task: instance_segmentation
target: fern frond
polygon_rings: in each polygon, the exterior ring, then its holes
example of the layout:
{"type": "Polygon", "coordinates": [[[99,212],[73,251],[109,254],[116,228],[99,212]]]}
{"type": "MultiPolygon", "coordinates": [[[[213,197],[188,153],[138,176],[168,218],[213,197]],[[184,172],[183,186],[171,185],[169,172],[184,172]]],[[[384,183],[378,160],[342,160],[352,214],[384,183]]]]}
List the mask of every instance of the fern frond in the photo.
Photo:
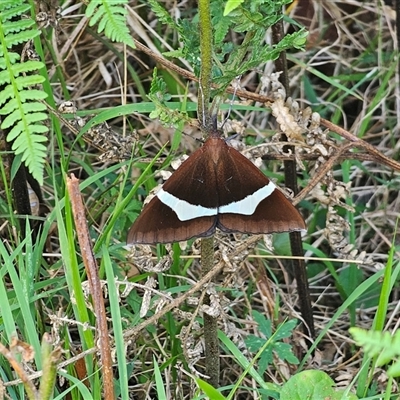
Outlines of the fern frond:
{"type": "Polygon", "coordinates": [[[400,332],[395,332],[393,336],[389,332],[373,331],[368,331],[354,327],[349,330],[357,345],[362,346],[366,354],[370,357],[377,357],[376,364],[378,366],[382,366],[391,362],[395,363],[389,368],[388,373],[391,376],[400,376],[400,362],[399,358],[400,354],[400,332]]]}
{"type": "Polygon", "coordinates": [[[363,347],[365,352],[371,357],[375,357],[381,353],[385,348],[392,348],[392,337],[389,332],[373,331],[374,330],[368,331],[358,328],[351,328],[349,331],[358,345],[363,347]]]}
{"type": "Polygon", "coordinates": [[[105,35],[113,41],[121,42],[134,48],[134,43],[126,23],[126,10],[124,7],[128,0],[92,0],[89,4],[86,10],[86,15],[90,20],[89,24],[92,26],[98,23],[98,32],[100,33],[104,31],[105,35]]]}
{"type": "Polygon", "coordinates": [[[149,0],[148,3],[154,13],[158,19],[161,23],[166,24],[173,29],[178,30],[176,31],[181,32],[181,27],[174,20],[168,12],[160,5],[158,1],[154,0],[149,0]]]}
{"type": "Polygon", "coordinates": [[[30,29],[36,23],[30,18],[17,19],[24,13],[30,10],[30,6],[22,0],[0,1],[0,84],[2,88],[0,92],[0,115],[3,116],[0,128],[9,130],[6,140],[12,142],[12,149],[26,165],[29,171],[39,184],[43,185],[43,172],[47,149],[43,142],[47,141],[45,134],[49,130],[42,122],[49,117],[43,112],[47,109],[40,101],[48,96],[44,91],[32,87],[43,82],[44,78],[34,72],[44,67],[44,63],[37,61],[20,62],[20,55],[8,50],[14,46],[27,42],[41,33],[36,29],[30,29]]]}
{"type": "Polygon", "coordinates": [[[26,12],[30,9],[30,5],[23,0],[3,0],[0,5],[0,11],[2,14],[2,20],[3,22],[9,20],[26,12]]]}

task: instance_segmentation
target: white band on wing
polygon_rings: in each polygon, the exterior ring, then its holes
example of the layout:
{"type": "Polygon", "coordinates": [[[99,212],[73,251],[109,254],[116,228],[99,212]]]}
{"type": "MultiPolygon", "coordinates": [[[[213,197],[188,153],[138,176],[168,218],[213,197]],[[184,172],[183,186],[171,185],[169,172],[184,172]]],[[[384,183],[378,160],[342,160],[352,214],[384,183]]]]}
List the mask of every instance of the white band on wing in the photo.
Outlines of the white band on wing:
{"type": "Polygon", "coordinates": [[[177,215],[180,221],[184,221],[207,216],[214,216],[220,213],[230,213],[244,215],[252,215],[260,203],[262,201],[272,194],[276,187],[271,181],[267,185],[257,190],[257,191],[241,200],[216,208],[209,208],[199,205],[194,205],[184,200],[178,198],[161,188],[156,195],[162,203],[171,208],[177,215]]]}

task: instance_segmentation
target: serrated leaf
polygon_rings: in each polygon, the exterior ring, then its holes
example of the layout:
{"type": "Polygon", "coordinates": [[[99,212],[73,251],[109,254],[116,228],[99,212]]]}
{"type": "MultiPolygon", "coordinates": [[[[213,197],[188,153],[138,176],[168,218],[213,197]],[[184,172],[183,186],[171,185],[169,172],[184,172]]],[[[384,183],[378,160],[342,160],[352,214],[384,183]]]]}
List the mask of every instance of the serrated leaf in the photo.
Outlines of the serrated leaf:
{"type": "Polygon", "coordinates": [[[147,2],[151,9],[158,19],[160,23],[161,23],[165,24],[178,31],[182,31],[181,30],[180,26],[176,23],[169,13],[160,5],[158,1],[152,0],[150,0],[147,2]]]}
{"type": "Polygon", "coordinates": [[[4,70],[0,72],[0,85],[10,84],[13,77],[16,77],[15,83],[19,84],[18,88],[22,88],[24,86],[31,86],[42,83],[46,79],[40,75],[35,75],[17,76],[22,73],[26,73],[35,70],[37,70],[36,66],[40,65],[40,68],[44,66],[44,64],[40,62],[34,62],[34,65],[29,62],[25,63],[19,64],[13,64],[11,72],[8,70],[4,70]]]}
{"type": "MultiPolygon", "coordinates": [[[[13,64],[20,60],[20,55],[16,53],[12,52],[9,52],[8,54],[8,58],[9,62],[13,64]]],[[[2,70],[6,69],[6,61],[3,56],[4,55],[0,49],[0,70],[2,70]]]]}
{"type": "Polygon", "coordinates": [[[295,365],[299,364],[299,360],[298,359],[293,353],[292,346],[287,343],[279,342],[274,344],[274,350],[278,356],[281,360],[285,360],[292,364],[296,364],[295,365]]]}
{"type": "Polygon", "coordinates": [[[101,1],[99,0],[93,0],[88,3],[85,14],[88,18],[91,18],[96,9],[101,3],[101,1]]]}
{"type": "Polygon", "coordinates": [[[98,24],[98,31],[99,33],[104,31],[107,23],[108,22],[112,23],[108,20],[108,15],[104,14],[103,14],[98,24]]]}
{"type": "Polygon", "coordinates": [[[7,118],[10,118],[14,120],[14,122],[18,120],[23,119],[23,115],[21,114],[26,114],[30,112],[38,111],[42,111],[46,110],[46,106],[44,104],[37,102],[33,102],[21,103],[21,98],[17,99],[14,98],[9,101],[5,105],[0,111],[0,115],[8,115],[4,120],[2,126],[3,128],[7,128],[13,124],[8,121],[6,122],[7,118]],[[10,115],[17,111],[17,117],[10,115]]]}
{"type": "Polygon", "coordinates": [[[30,10],[30,4],[22,2],[21,0],[20,5],[18,5],[16,1],[11,1],[8,8],[4,1],[2,1],[1,14],[1,19],[2,21],[6,21],[16,17],[30,10]]]}
{"type": "Polygon", "coordinates": [[[254,352],[258,351],[261,347],[265,344],[266,340],[262,338],[260,338],[254,335],[250,335],[246,338],[245,339],[245,343],[249,351],[254,352]]]}
{"type": "Polygon", "coordinates": [[[259,371],[258,371],[260,375],[264,374],[264,373],[268,367],[273,361],[273,357],[272,346],[266,348],[261,355],[258,363],[259,369],[259,371]]]}
{"type": "Polygon", "coordinates": [[[259,331],[264,334],[267,338],[270,338],[272,334],[272,327],[271,322],[270,320],[265,318],[265,316],[257,311],[253,311],[253,317],[256,322],[257,322],[259,331]]]}
{"type": "Polygon", "coordinates": [[[274,339],[276,340],[280,340],[291,336],[293,331],[297,325],[298,321],[294,319],[285,322],[278,328],[276,334],[275,332],[274,339]]]}
{"type": "Polygon", "coordinates": [[[398,356],[398,352],[396,355],[395,349],[390,346],[383,349],[379,354],[376,361],[376,366],[379,367],[380,367],[387,364],[392,361],[394,357],[398,356]]]}
{"type": "Polygon", "coordinates": [[[25,124],[26,121],[20,121],[12,128],[7,136],[7,141],[11,141],[15,139],[20,133],[24,131],[25,127],[29,127],[33,131],[37,133],[42,132],[42,133],[47,132],[47,127],[43,126],[43,129],[38,127],[41,127],[41,125],[29,125],[30,123],[40,121],[47,119],[47,115],[43,113],[34,113],[29,116],[29,124],[25,124]]]}
{"type": "MultiPolygon", "coordinates": [[[[22,115],[20,108],[17,108],[16,110],[11,113],[6,117],[1,125],[2,128],[5,129],[9,128],[15,124],[18,121],[25,123],[26,123],[27,126],[31,122],[41,121],[47,119],[47,115],[46,114],[37,112],[33,113],[33,112],[28,114],[23,112],[22,115]]],[[[37,111],[41,111],[40,107],[37,111]]],[[[31,107],[30,109],[33,111],[31,107]]]]}
{"type": "Polygon", "coordinates": [[[14,96],[14,89],[12,85],[7,85],[1,93],[0,102],[0,106],[8,100],[14,96]]]}
{"type": "MultiPolygon", "coordinates": [[[[20,92],[20,98],[22,102],[26,102],[28,100],[43,100],[47,98],[48,97],[47,93],[41,90],[35,89],[31,89],[29,90],[25,90],[20,92]]],[[[44,109],[46,109],[46,106],[44,106],[44,109]]]]}
{"type": "Polygon", "coordinates": [[[33,75],[20,76],[15,79],[15,82],[17,85],[18,90],[21,90],[31,86],[37,85],[42,83],[46,79],[42,76],[37,74],[33,75]]]}
{"type": "Polygon", "coordinates": [[[16,121],[21,119],[20,114],[22,113],[18,112],[16,116],[12,115],[11,115],[14,111],[18,109],[19,102],[14,98],[13,98],[5,104],[5,106],[0,109],[0,115],[7,115],[8,121],[4,120],[1,125],[2,129],[6,129],[12,125],[16,121]]]}
{"type": "MultiPolygon", "coordinates": [[[[34,134],[34,133],[37,134],[47,133],[48,131],[48,130],[47,126],[44,125],[32,124],[28,126],[29,133],[34,134]]],[[[36,135],[38,136],[36,140],[36,141],[41,142],[45,142],[48,140],[46,136],[42,135],[36,135]]]]}
{"type": "Polygon", "coordinates": [[[358,345],[363,347],[365,352],[371,357],[377,356],[385,347],[391,350],[391,336],[389,332],[372,331],[368,331],[355,327],[348,330],[357,344],[358,345]]]}
{"type": "Polygon", "coordinates": [[[86,11],[87,16],[90,18],[89,25],[92,26],[98,23],[98,27],[97,31],[100,33],[104,31],[105,35],[113,41],[120,41],[134,48],[135,46],[126,23],[127,10],[123,6],[128,2],[125,0],[112,1],[103,0],[102,4],[96,2],[97,9],[90,4],[86,11]]]}
{"type": "Polygon", "coordinates": [[[42,144],[44,136],[32,134],[32,130],[35,130],[35,126],[31,124],[29,133],[20,135],[14,142],[12,148],[15,152],[15,154],[22,154],[22,160],[25,164],[32,175],[39,183],[39,184],[43,184],[43,176],[44,164],[47,153],[47,148],[42,144]]]}
{"type": "Polygon", "coordinates": [[[34,19],[26,18],[28,19],[23,19],[16,21],[11,21],[7,22],[2,25],[3,30],[3,34],[6,36],[11,33],[14,32],[18,32],[22,30],[26,30],[30,28],[35,25],[35,21],[32,20],[34,19]]]}
{"type": "Polygon", "coordinates": [[[183,56],[183,54],[182,49],[179,49],[171,51],[163,52],[162,55],[167,58],[179,58],[183,56]]]}
{"type": "Polygon", "coordinates": [[[26,30],[13,34],[9,34],[5,39],[5,43],[8,48],[28,41],[40,35],[40,31],[38,30],[26,30]]]}
{"type": "MultiPolygon", "coordinates": [[[[30,60],[22,63],[18,63],[11,66],[11,72],[12,70],[14,76],[16,77],[20,75],[21,73],[25,73],[29,72],[36,71],[44,67],[44,64],[40,61],[30,60]]],[[[44,81],[44,77],[40,77],[43,79],[42,82],[44,81]]]]}
{"type": "MultiPolygon", "coordinates": [[[[104,14],[104,7],[102,6],[100,6],[96,11],[92,17],[91,17],[89,22],[89,26],[92,26],[96,24],[101,19],[104,14]]],[[[101,32],[100,29],[99,32],[101,32]]]]}
{"type": "Polygon", "coordinates": [[[21,134],[13,144],[12,149],[17,154],[22,153],[22,161],[24,161],[30,157],[34,158],[34,151],[37,151],[36,155],[43,157],[46,155],[47,147],[38,142],[43,142],[43,136],[31,134],[24,138],[21,134]],[[26,138],[29,137],[29,140],[26,138]]]}
{"type": "Polygon", "coordinates": [[[231,25],[231,21],[230,18],[221,18],[217,21],[219,22],[213,21],[213,25],[215,33],[214,34],[214,41],[216,46],[220,46],[223,42],[228,33],[229,29],[231,25]]]}
{"type": "Polygon", "coordinates": [[[2,85],[10,83],[11,78],[8,70],[3,70],[5,71],[0,71],[0,85],[2,85]]]}
{"type": "Polygon", "coordinates": [[[5,105],[0,109],[0,114],[7,116],[2,121],[1,128],[12,128],[7,136],[7,140],[12,141],[12,149],[16,155],[15,159],[19,163],[23,161],[32,175],[39,183],[43,185],[43,176],[44,164],[48,149],[42,143],[48,140],[44,134],[48,131],[47,127],[40,123],[49,117],[42,111],[46,110],[46,106],[38,101],[47,97],[46,93],[37,89],[31,89],[35,85],[42,82],[46,79],[38,74],[31,74],[44,66],[43,62],[31,60],[20,63],[20,55],[12,51],[8,52],[8,48],[28,42],[42,33],[37,29],[32,28],[35,23],[31,18],[20,18],[19,16],[29,11],[31,7],[30,2],[15,0],[11,1],[1,0],[0,5],[1,32],[5,37],[0,49],[0,85],[1,89],[0,94],[0,105],[5,105]]]}

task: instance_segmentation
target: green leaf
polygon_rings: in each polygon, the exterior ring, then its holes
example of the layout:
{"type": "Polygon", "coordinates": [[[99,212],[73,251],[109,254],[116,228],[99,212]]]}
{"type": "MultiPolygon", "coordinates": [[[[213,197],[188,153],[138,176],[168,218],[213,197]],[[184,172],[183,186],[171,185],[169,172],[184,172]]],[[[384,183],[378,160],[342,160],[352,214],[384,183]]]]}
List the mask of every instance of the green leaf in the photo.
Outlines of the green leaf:
{"type": "Polygon", "coordinates": [[[19,32],[19,31],[28,29],[35,25],[35,22],[31,19],[21,19],[23,20],[15,21],[10,21],[3,24],[3,33],[6,37],[8,35],[12,32],[19,32]]]}
{"type": "Polygon", "coordinates": [[[10,47],[24,43],[40,35],[40,31],[38,30],[26,30],[14,34],[10,34],[5,37],[5,42],[6,46],[10,48],[10,47]]]}
{"type": "Polygon", "coordinates": [[[392,337],[389,332],[373,331],[368,331],[355,327],[349,329],[350,334],[352,335],[357,345],[362,346],[364,350],[368,355],[370,357],[374,357],[379,355],[385,348],[392,352],[392,357],[396,355],[396,349],[392,345],[392,337]]]}
{"type": "Polygon", "coordinates": [[[165,384],[163,381],[161,373],[160,368],[155,357],[153,356],[154,373],[157,392],[157,399],[162,400],[168,399],[167,398],[167,397],[165,389],[165,384]]]}
{"type": "Polygon", "coordinates": [[[271,321],[270,320],[265,318],[265,316],[257,311],[253,311],[253,317],[256,322],[257,322],[260,332],[264,334],[267,338],[271,337],[272,333],[271,321]]]}
{"type": "MultiPolygon", "coordinates": [[[[34,100],[39,99],[43,100],[47,98],[47,94],[44,92],[40,90],[35,89],[31,89],[26,91],[20,92],[21,102],[25,102],[28,100],[34,100]]],[[[0,100],[0,106],[10,98],[13,97],[14,93],[14,87],[11,85],[7,85],[2,92],[2,96],[0,100]]],[[[0,109],[0,116],[1,114],[1,110],[3,109],[0,109]]]]}
{"type": "Polygon", "coordinates": [[[3,115],[1,129],[10,129],[6,139],[12,143],[11,147],[15,154],[18,162],[24,162],[30,172],[39,184],[43,184],[44,163],[47,155],[47,148],[42,144],[48,140],[44,134],[49,130],[42,122],[49,117],[45,114],[46,106],[40,102],[48,96],[45,92],[34,87],[46,79],[36,71],[45,67],[41,61],[29,60],[20,63],[20,55],[7,50],[14,46],[30,41],[39,35],[41,31],[32,28],[36,22],[30,18],[21,16],[30,10],[31,5],[23,0],[0,1],[0,86],[4,86],[0,92],[0,115],[3,115]]]}
{"type": "Polygon", "coordinates": [[[220,392],[208,383],[204,381],[198,378],[197,377],[196,382],[199,387],[203,392],[209,399],[218,400],[227,400],[220,392]]]}
{"type": "Polygon", "coordinates": [[[11,179],[9,180],[13,181],[22,163],[22,156],[23,155],[19,154],[15,156],[12,163],[10,177],[11,179]]]}
{"type": "Polygon", "coordinates": [[[291,336],[293,331],[299,322],[295,319],[293,319],[285,322],[279,326],[275,335],[274,336],[274,340],[278,340],[289,337],[291,336]]]}
{"type": "MultiPolygon", "coordinates": [[[[259,360],[258,367],[259,365],[258,374],[263,375],[267,369],[270,364],[272,364],[273,360],[273,356],[272,345],[271,346],[266,348],[262,353],[259,360]]],[[[263,344],[264,346],[265,342],[265,340],[263,344]]]]}
{"type": "Polygon", "coordinates": [[[265,344],[266,340],[262,338],[260,338],[254,335],[248,335],[248,336],[245,340],[246,345],[249,351],[254,352],[256,352],[265,344]]]}
{"type": "Polygon", "coordinates": [[[240,6],[244,1],[245,0],[228,0],[228,2],[226,3],[223,15],[225,16],[229,14],[234,10],[240,6]]]}
{"type": "Polygon", "coordinates": [[[291,345],[287,343],[279,342],[274,344],[274,350],[277,354],[278,356],[281,360],[285,360],[292,364],[296,365],[300,363],[297,357],[293,354],[293,350],[291,345]]]}
{"type": "Polygon", "coordinates": [[[28,113],[38,111],[42,111],[46,110],[46,106],[44,104],[35,102],[26,102],[21,104],[21,98],[17,99],[13,99],[8,102],[0,111],[0,115],[8,115],[4,121],[2,125],[3,128],[7,128],[14,124],[17,121],[23,119],[22,114],[25,115],[28,113]]]}
{"type": "MultiPolygon", "coordinates": [[[[362,346],[366,354],[370,357],[377,357],[376,364],[379,367],[389,363],[400,356],[400,331],[396,332],[393,336],[388,332],[375,331],[373,330],[368,331],[355,327],[349,329],[350,334],[352,335],[357,345],[362,346]]],[[[398,360],[388,369],[391,370],[390,374],[396,374],[390,376],[397,376],[398,371],[400,371],[399,360],[398,360]]]]}
{"type": "Polygon", "coordinates": [[[18,0],[11,1],[13,0],[7,1],[4,0],[0,2],[0,13],[1,11],[0,18],[1,22],[3,22],[9,20],[29,11],[31,7],[29,3],[25,3],[23,0],[17,1],[18,0]]]}
{"type": "Polygon", "coordinates": [[[126,23],[126,16],[127,12],[124,7],[127,3],[127,0],[92,0],[89,4],[86,10],[86,16],[90,19],[89,24],[91,26],[98,24],[98,34],[104,31],[105,35],[113,41],[125,43],[127,45],[135,48],[134,42],[130,34],[130,32],[126,23]]]}
{"type": "MultiPolygon", "coordinates": [[[[16,53],[11,52],[7,54],[8,56],[8,61],[12,64],[16,63],[19,59],[20,61],[20,55],[16,53]]],[[[3,57],[4,53],[1,51],[1,47],[0,50],[0,70],[6,69],[7,64],[5,58],[3,57]]]]}
{"type": "Polygon", "coordinates": [[[388,368],[387,373],[390,376],[395,378],[400,376],[400,360],[397,360],[393,365],[388,368]]]}
{"type": "MultiPolygon", "coordinates": [[[[22,63],[15,64],[11,66],[11,72],[12,70],[14,76],[16,77],[21,74],[30,72],[38,70],[44,67],[44,64],[40,61],[29,60],[22,63]]],[[[44,79],[42,76],[42,81],[43,83],[44,79]]]]}
{"type": "Polygon", "coordinates": [[[151,9],[155,15],[158,19],[160,23],[168,25],[171,28],[178,31],[180,33],[181,29],[180,25],[176,23],[167,10],[161,6],[159,2],[154,0],[148,0],[147,3],[151,8],[151,9]]]}
{"type": "Polygon", "coordinates": [[[291,377],[284,385],[280,394],[280,400],[314,400],[331,399],[335,392],[333,388],[335,383],[325,372],[313,370],[309,370],[307,371],[303,371],[291,377]]]}

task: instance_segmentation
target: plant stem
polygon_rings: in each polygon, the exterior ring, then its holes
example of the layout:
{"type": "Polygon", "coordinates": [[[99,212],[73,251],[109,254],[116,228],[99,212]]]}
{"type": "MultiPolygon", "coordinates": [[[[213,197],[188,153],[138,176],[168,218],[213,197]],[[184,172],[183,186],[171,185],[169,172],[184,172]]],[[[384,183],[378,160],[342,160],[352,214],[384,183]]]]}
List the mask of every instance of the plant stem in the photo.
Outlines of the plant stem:
{"type": "Polygon", "coordinates": [[[198,118],[205,132],[209,132],[213,127],[209,106],[212,75],[212,30],[209,0],[199,0],[199,17],[200,39],[201,66],[200,75],[199,98],[200,99],[198,107],[198,118]]]}
{"type": "MultiPolygon", "coordinates": [[[[299,297],[301,313],[305,324],[303,331],[311,340],[308,340],[309,348],[312,344],[312,339],[315,335],[313,312],[309,288],[305,261],[300,258],[292,260],[292,271],[296,280],[299,297]]],[[[284,160],[285,185],[292,190],[296,196],[298,192],[296,166],[296,160],[284,160]]],[[[286,53],[282,52],[279,57],[275,62],[276,70],[282,72],[280,79],[286,90],[286,97],[289,93],[289,84],[287,68],[286,53]]],[[[303,248],[301,234],[300,232],[290,232],[290,243],[293,256],[303,256],[303,248]]],[[[273,38],[273,42],[277,45],[284,35],[282,19],[272,26],[273,38]]],[[[288,145],[283,148],[284,152],[293,154],[295,151],[294,147],[288,145]]],[[[287,141],[286,135],[282,134],[282,141],[287,141]]]]}
{"type": "MultiPolygon", "coordinates": [[[[205,361],[206,373],[209,377],[208,382],[215,388],[219,386],[220,360],[218,338],[217,318],[204,313],[204,331],[205,353],[205,361]]],[[[203,238],[201,241],[201,256],[202,276],[206,275],[214,267],[214,238],[213,236],[209,238],[203,238]]],[[[208,305],[210,304],[210,298],[208,294],[206,294],[204,303],[208,305]]]]}

